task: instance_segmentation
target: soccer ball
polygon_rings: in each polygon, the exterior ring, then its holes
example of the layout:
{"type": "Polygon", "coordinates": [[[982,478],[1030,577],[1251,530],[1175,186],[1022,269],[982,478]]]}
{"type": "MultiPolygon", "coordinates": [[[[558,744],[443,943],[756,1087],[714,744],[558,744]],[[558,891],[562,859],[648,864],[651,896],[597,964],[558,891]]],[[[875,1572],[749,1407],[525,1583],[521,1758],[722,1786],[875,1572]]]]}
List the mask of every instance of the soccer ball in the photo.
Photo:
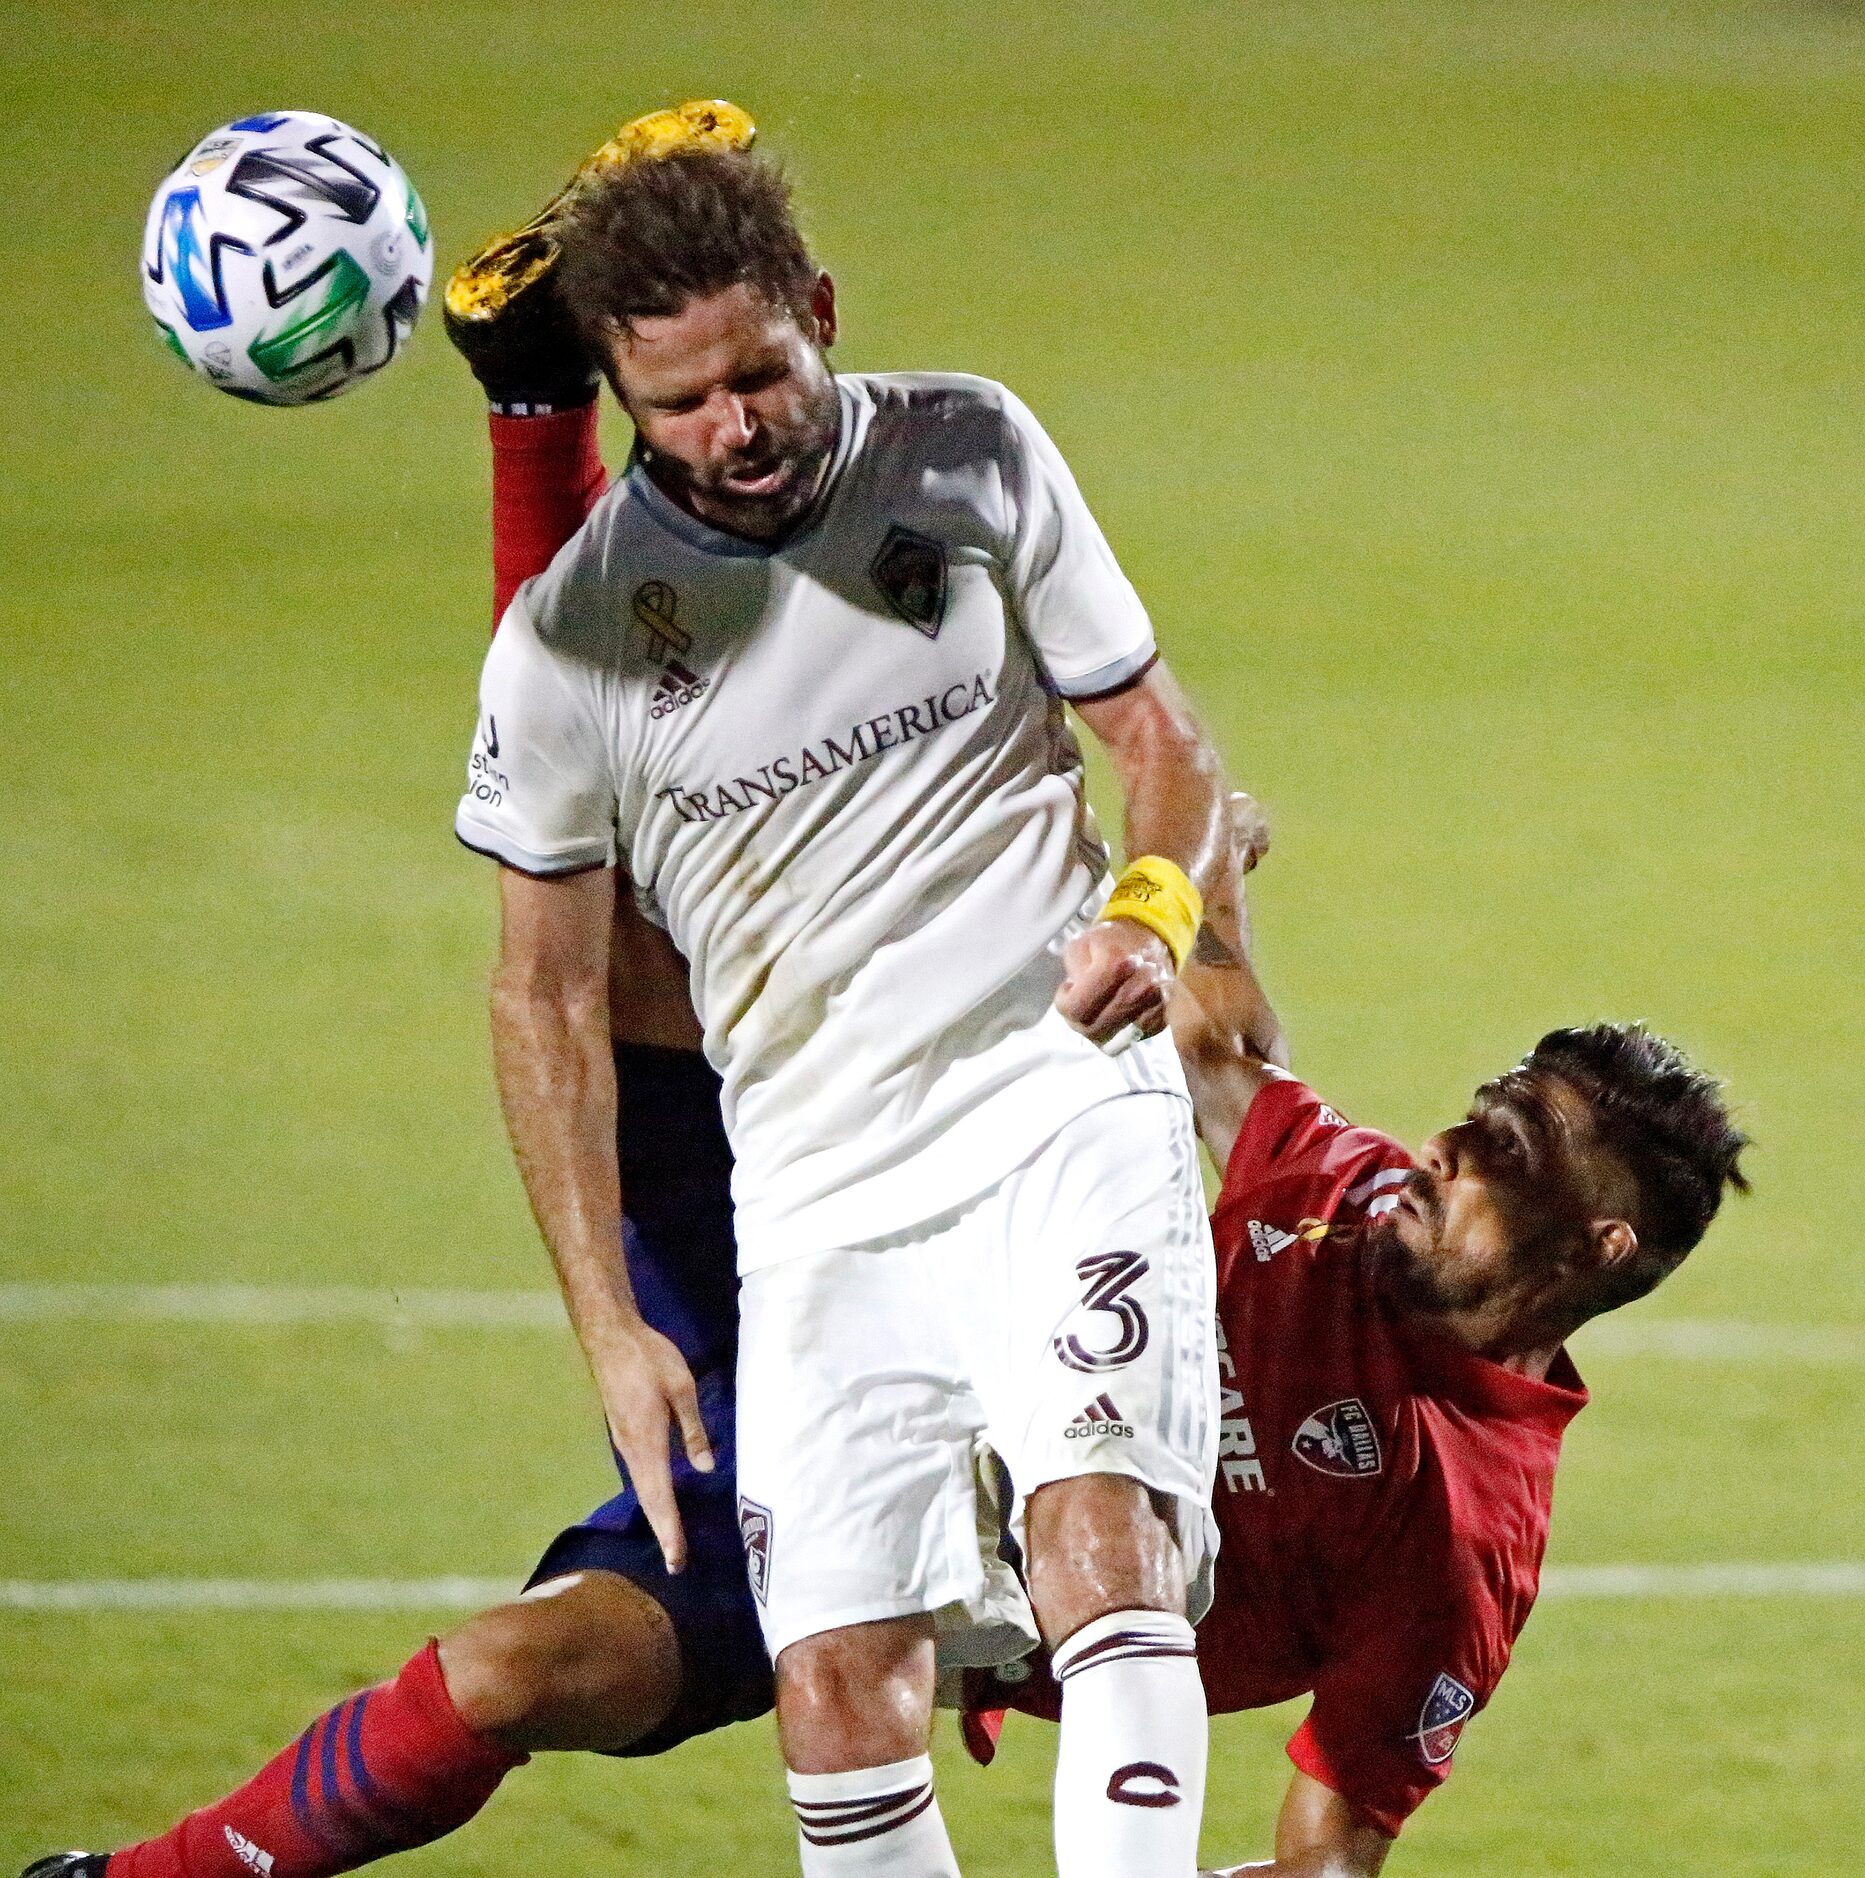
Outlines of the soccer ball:
{"type": "Polygon", "coordinates": [[[410,333],[426,298],[433,268],[430,232],[424,205],[398,164],[375,142],[334,118],[301,111],[273,111],[239,118],[201,140],[159,185],[149,210],[142,253],[143,296],[164,340],[183,361],[219,389],[254,401],[288,406],[335,397],[390,362],[410,333]]]}

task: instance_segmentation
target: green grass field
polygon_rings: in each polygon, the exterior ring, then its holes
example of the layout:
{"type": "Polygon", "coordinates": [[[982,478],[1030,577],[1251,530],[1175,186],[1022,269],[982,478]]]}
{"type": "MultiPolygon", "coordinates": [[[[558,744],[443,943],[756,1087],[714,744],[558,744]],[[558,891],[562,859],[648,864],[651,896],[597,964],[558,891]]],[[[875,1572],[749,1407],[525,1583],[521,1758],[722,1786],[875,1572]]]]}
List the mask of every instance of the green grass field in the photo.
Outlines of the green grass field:
{"type": "MultiPolygon", "coordinates": [[[[188,381],[150,335],[134,273],[146,195],[179,150],[222,119],[278,103],[333,111],[385,139],[425,192],[444,267],[535,200],[619,116],[694,92],[742,99],[790,160],[844,301],[848,366],[969,368],[1009,380],[1062,442],[1233,763],[1277,813],[1279,841],[1256,897],[1263,961],[1307,1074],[1348,1109],[1416,1140],[1553,1022],[1644,1015],[1731,1078],[1756,1137],[1755,1192],[1639,1319],[1804,1327],[1825,1345],[1687,1358],[1582,1350],[1597,1401],[1572,1434],[1551,1557],[1560,1565],[1865,1561],[1865,1286],[1860,1280],[1865,548],[1865,13],[1832,0],[1281,0],[1100,9],[836,0],[535,9],[464,0],[318,18],[106,1],[9,13],[0,172],[11,214],[0,286],[6,825],[0,844],[0,1277],[22,1281],[530,1288],[545,1270],[495,1118],[483,1024],[491,879],[449,835],[486,622],[485,463],[478,399],[431,319],[405,362],[348,401],[296,414],[246,408],[188,381]]],[[[520,1576],[547,1536],[607,1489],[592,1401],[566,1337],[545,1333],[0,1321],[0,1579],[520,1576]]],[[[1836,1874],[1856,1870],[1865,1785],[1865,1626],[1856,1596],[1549,1600],[1502,1691],[1390,1867],[1407,1874],[1836,1874]]],[[[393,1668],[439,1615],[0,1613],[0,1873],[53,1846],[116,1844],[219,1792],[336,1696],[393,1668]]],[[[555,1871],[788,1873],[794,1863],[772,1741],[756,1727],[690,1746],[669,1766],[557,1759],[517,1775],[477,1825],[409,1861],[410,1876],[555,1871]]],[[[972,1875],[1030,1878],[1046,1869],[1047,1739],[1031,1724],[988,1776],[948,1763],[946,1805],[972,1875]]],[[[1289,1714],[1220,1724],[1207,1850],[1262,1855],[1289,1714]]]]}

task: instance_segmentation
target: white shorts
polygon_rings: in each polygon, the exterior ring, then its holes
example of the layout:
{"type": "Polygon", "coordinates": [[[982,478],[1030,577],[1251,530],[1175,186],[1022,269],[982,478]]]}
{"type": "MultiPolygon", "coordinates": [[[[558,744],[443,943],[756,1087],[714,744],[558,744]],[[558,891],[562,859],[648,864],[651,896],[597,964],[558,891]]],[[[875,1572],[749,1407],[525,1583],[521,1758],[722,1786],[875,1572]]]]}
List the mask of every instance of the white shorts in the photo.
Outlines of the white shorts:
{"type": "Polygon", "coordinates": [[[746,1275],[741,1292],[738,1458],[741,1524],[767,1644],[773,1659],[793,1641],[849,1625],[920,1612],[938,1616],[943,1661],[980,1664],[1014,1659],[1034,1643],[1034,1626],[1013,1574],[998,1560],[999,1516],[977,1485],[986,1451],[1002,1458],[1016,1493],[1008,1524],[1020,1541],[1024,1499],[1045,1482],[1103,1471],[1137,1479],[1172,1501],[1188,1579],[1209,1585],[1217,1415],[1213,1258],[1188,1103],[1176,1095],[1137,1093],[1096,1104],[977,1200],[901,1235],[765,1266],[746,1275]]]}

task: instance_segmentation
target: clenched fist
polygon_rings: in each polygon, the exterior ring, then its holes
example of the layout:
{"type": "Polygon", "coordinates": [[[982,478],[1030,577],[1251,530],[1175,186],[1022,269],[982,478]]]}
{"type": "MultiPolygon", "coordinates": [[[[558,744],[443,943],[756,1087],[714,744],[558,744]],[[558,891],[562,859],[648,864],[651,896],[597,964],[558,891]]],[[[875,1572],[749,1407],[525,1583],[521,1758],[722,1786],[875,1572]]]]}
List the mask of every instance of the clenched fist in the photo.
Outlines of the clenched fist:
{"type": "Polygon", "coordinates": [[[1072,1026],[1103,1047],[1131,1028],[1139,1036],[1152,1036],[1165,1027],[1167,998],[1175,976],[1172,955],[1161,937],[1132,920],[1115,919],[1096,923],[1069,944],[1064,954],[1065,977],[1056,997],[1056,1007],[1072,1026]]]}

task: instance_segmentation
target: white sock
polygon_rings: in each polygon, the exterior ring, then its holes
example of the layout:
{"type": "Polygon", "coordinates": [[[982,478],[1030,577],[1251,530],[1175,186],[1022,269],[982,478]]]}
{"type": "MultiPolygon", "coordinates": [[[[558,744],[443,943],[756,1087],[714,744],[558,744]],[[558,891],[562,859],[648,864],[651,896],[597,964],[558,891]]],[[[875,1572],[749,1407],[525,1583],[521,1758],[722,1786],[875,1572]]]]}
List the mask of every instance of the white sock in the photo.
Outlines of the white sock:
{"type": "Polygon", "coordinates": [[[888,1878],[958,1878],[958,1869],[935,1796],[931,1758],[927,1755],[877,1768],[827,1775],[788,1774],[789,1791],[799,1824],[801,1861],[805,1878],[864,1878],[885,1873],[888,1878]]]}
{"type": "Polygon", "coordinates": [[[1059,1878],[1194,1878],[1206,1772],[1208,1724],[1192,1629],[1183,1617],[1138,1609],[1111,1614],[1082,1627],[1052,1654],[1052,1668],[1063,1694],[1055,1790],[1055,1849],[1059,1878]]]}

